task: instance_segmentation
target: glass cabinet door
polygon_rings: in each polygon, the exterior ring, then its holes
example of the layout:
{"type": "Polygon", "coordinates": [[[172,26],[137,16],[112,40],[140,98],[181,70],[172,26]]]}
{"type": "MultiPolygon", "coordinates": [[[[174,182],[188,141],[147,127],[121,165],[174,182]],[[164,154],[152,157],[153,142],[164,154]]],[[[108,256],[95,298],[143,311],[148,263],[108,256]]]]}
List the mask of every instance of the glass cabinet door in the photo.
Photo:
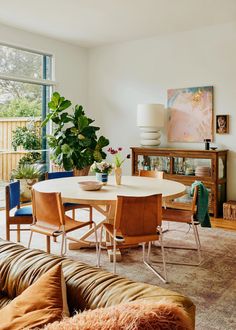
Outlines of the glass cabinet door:
{"type": "Polygon", "coordinates": [[[205,177],[210,177],[212,174],[212,168],[211,159],[193,158],[178,157],[174,157],[174,166],[173,173],[175,174],[192,176],[205,177]]]}
{"type": "Polygon", "coordinates": [[[166,173],[170,173],[170,157],[160,156],[148,156],[138,155],[138,170],[154,170],[163,171],[166,173]]]}

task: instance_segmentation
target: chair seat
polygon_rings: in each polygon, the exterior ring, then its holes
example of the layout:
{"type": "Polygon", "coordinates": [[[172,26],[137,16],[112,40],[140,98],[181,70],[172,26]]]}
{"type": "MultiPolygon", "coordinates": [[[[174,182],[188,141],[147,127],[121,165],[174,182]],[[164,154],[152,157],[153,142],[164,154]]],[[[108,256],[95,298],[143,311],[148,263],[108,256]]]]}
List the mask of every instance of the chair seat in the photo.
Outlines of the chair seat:
{"type": "MultiPolygon", "coordinates": [[[[63,229],[62,226],[60,227],[55,226],[51,225],[50,226],[46,224],[43,222],[38,221],[36,224],[32,224],[30,228],[31,228],[31,231],[37,232],[45,235],[52,236],[58,236],[62,234],[63,233],[63,229]]],[[[67,216],[65,216],[65,231],[66,233],[83,227],[93,222],[88,221],[84,222],[80,221],[76,221],[67,216]]]]}
{"type": "MultiPolygon", "coordinates": [[[[158,234],[150,235],[144,235],[146,234],[139,236],[128,236],[122,235],[122,233],[117,231],[116,236],[121,236],[124,238],[124,242],[121,243],[117,241],[117,246],[123,246],[142,243],[147,242],[159,240],[159,236],[158,234]]],[[[103,224],[103,225],[107,231],[112,237],[114,236],[113,233],[114,228],[112,224],[103,224]]]]}
{"type": "Polygon", "coordinates": [[[14,216],[32,216],[32,207],[30,206],[24,206],[26,207],[22,207],[16,210],[14,214],[14,216]]]}

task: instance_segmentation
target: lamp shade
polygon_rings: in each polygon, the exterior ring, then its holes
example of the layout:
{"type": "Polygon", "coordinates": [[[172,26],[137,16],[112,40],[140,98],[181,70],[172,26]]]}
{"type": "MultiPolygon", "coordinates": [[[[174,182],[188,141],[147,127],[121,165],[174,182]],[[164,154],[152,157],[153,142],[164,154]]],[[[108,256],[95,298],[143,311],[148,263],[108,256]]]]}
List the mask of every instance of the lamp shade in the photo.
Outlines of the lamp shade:
{"type": "Polygon", "coordinates": [[[140,127],[163,127],[164,125],[164,105],[160,104],[138,104],[137,109],[137,126],[140,127]]]}

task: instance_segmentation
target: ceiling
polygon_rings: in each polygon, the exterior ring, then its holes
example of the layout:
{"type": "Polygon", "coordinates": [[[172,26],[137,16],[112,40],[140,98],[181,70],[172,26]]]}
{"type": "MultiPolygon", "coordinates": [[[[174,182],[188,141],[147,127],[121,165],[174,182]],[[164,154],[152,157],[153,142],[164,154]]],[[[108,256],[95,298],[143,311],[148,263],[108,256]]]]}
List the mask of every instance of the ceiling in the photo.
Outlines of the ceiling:
{"type": "Polygon", "coordinates": [[[111,43],[128,41],[138,39],[201,28],[207,26],[225,23],[236,20],[236,0],[19,0],[0,0],[0,23],[6,24],[15,27],[79,45],[87,47],[92,47],[111,43]]]}

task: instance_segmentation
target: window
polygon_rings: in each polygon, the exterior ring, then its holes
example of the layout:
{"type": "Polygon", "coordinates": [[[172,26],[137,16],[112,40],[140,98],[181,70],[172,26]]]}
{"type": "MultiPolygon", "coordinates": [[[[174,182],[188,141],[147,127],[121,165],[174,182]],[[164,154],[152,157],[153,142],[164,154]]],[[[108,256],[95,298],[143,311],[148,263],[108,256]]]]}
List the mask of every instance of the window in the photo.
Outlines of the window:
{"type": "MultiPolygon", "coordinates": [[[[26,126],[33,121],[38,122],[45,118],[47,111],[47,104],[50,97],[52,87],[55,83],[52,79],[52,55],[18,48],[6,45],[0,44],[0,157],[0,176],[0,180],[9,180],[11,171],[17,167],[20,155],[12,155],[12,132],[18,127],[26,126]]],[[[46,127],[41,131],[42,137],[42,149],[46,150],[46,127]]],[[[42,157],[45,162],[46,159],[46,152],[42,152],[42,157]]]]}
{"type": "Polygon", "coordinates": [[[50,55],[36,53],[16,48],[3,45],[0,45],[0,117],[44,117],[46,113],[46,108],[47,100],[50,96],[50,87],[54,84],[51,80],[52,72],[51,68],[52,58],[50,55]]]}

